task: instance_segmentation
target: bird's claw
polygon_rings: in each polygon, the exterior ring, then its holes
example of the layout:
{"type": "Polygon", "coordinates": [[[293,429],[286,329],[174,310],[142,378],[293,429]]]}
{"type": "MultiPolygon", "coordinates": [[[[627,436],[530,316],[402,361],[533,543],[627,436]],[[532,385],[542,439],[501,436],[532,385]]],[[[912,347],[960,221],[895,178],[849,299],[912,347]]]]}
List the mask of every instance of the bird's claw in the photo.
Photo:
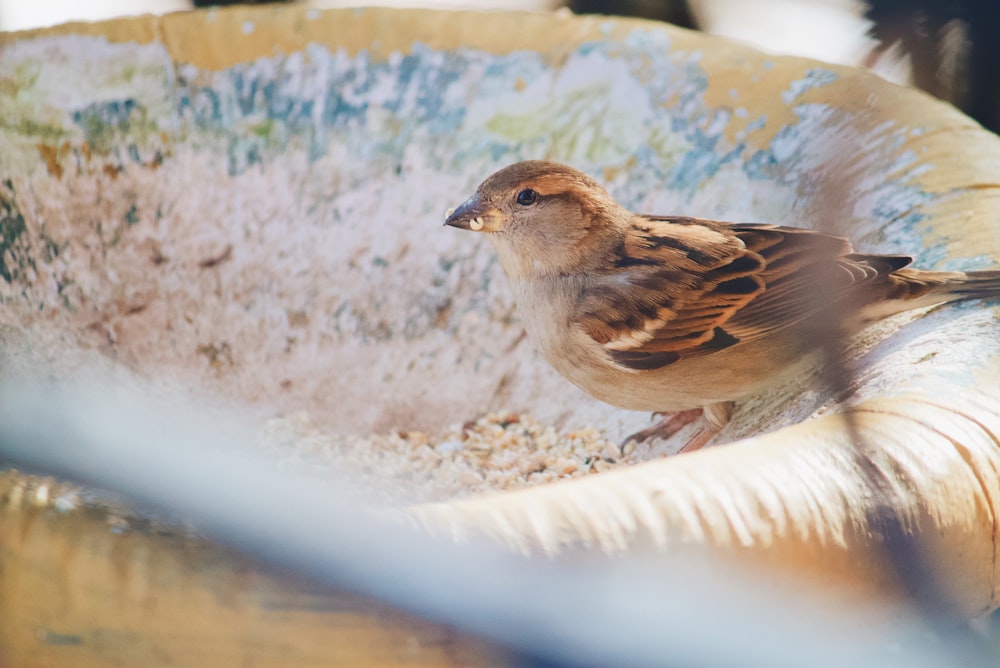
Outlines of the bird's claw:
{"type": "Polygon", "coordinates": [[[625,450],[629,443],[633,442],[637,445],[653,438],[665,439],[675,434],[683,428],[698,419],[703,414],[703,409],[695,408],[670,414],[659,412],[653,413],[653,417],[664,416],[661,420],[653,425],[628,436],[619,444],[620,454],[625,455],[625,450]]]}

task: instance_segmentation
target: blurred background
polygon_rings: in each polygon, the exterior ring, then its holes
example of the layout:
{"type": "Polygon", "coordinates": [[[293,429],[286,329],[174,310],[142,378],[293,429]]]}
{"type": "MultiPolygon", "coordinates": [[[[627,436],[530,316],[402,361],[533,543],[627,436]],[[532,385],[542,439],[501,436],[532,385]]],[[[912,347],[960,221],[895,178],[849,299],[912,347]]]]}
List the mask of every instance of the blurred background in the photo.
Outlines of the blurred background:
{"type": "MultiPolygon", "coordinates": [[[[574,12],[625,15],[656,19],[729,37],[774,53],[804,56],[838,64],[863,66],[896,83],[916,86],[957,106],[993,132],[1000,132],[1000,70],[994,66],[1000,59],[1000,2],[989,0],[444,0],[377,0],[360,3],[343,0],[308,0],[309,5],[324,8],[369,5],[458,9],[552,11],[565,7],[574,12]]],[[[0,30],[20,30],[41,27],[68,21],[95,21],[126,15],[172,12],[205,6],[232,4],[236,2],[193,0],[39,0],[0,0],[0,30]]],[[[242,4],[264,4],[252,0],[242,4]]]]}

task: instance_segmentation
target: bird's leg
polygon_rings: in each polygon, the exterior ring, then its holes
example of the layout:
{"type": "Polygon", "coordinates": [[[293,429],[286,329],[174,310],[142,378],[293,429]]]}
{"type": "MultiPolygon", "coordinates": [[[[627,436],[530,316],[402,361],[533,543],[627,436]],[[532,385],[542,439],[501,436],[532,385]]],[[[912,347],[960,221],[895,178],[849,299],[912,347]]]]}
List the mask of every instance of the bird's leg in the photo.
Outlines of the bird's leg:
{"type": "Polygon", "coordinates": [[[668,438],[696,420],[703,414],[703,408],[696,408],[669,414],[654,413],[654,417],[658,415],[664,415],[663,419],[649,427],[626,437],[619,446],[623,453],[627,444],[634,441],[637,445],[653,438],[668,438]]]}
{"type": "Polygon", "coordinates": [[[678,454],[698,450],[712,440],[728,423],[732,415],[734,406],[732,402],[719,402],[713,404],[709,404],[701,408],[692,409],[666,415],[662,420],[651,426],[627,437],[622,441],[620,448],[623,453],[627,443],[634,441],[636,445],[652,438],[668,438],[696,420],[703,415],[705,423],[686,444],[679,450],[678,454]]]}
{"type": "Polygon", "coordinates": [[[727,425],[732,416],[734,406],[733,402],[718,402],[720,403],[709,404],[703,407],[704,423],[697,433],[679,450],[677,454],[692,452],[701,448],[709,442],[727,425]]]}

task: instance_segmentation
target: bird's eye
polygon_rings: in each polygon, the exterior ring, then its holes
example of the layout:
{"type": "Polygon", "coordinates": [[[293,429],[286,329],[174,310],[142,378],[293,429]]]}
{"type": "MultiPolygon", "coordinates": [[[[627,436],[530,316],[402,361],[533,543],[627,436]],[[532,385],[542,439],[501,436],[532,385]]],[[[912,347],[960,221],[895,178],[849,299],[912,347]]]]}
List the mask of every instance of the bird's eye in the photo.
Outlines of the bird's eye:
{"type": "Polygon", "coordinates": [[[529,206],[535,203],[538,197],[538,193],[531,189],[524,189],[517,194],[516,200],[519,205],[525,206],[529,206]]]}

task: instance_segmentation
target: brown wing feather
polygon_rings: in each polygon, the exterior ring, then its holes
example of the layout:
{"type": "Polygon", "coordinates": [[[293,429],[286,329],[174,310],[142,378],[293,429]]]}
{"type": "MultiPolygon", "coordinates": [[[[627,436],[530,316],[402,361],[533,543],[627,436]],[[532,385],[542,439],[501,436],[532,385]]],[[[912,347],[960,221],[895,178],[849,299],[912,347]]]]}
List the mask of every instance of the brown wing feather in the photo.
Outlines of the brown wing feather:
{"type": "Polygon", "coordinates": [[[637,217],[633,232],[617,251],[613,270],[592,280],[581,296],[579,327],[607,349],[610,358],[623,366],[639,370],[663,367],[686,357],[701,355],[762,336],[815,315],[821,305],[863,284],[877,280],[910,263],[906,256],[869,256],[853,254],[848,240],[802,229],[762,224],[728,224],[689,218],[659,218],[637,217]]]}
{"type": "Polygon", "coordinates": [[[587,334],[610,350],[654,353],[688,349],[711,338],[714,323],[748,299],[747,291],[759,290],[757,282],[750,278],[752,286],[732,284],[721,286],[720,295],[737,289],[744,292],[733,299],[702,299],[705,295],[716,290],[726,277],[738,280],[751,275],[757,268],[755,263],[742,260],[746,253],[742,242],[723,225],[681,218],[664,220],[637,217],[633,231],[618,248],[612,270],[605,274],[592,276],[581,297],[579,324],[587,334]]]}

